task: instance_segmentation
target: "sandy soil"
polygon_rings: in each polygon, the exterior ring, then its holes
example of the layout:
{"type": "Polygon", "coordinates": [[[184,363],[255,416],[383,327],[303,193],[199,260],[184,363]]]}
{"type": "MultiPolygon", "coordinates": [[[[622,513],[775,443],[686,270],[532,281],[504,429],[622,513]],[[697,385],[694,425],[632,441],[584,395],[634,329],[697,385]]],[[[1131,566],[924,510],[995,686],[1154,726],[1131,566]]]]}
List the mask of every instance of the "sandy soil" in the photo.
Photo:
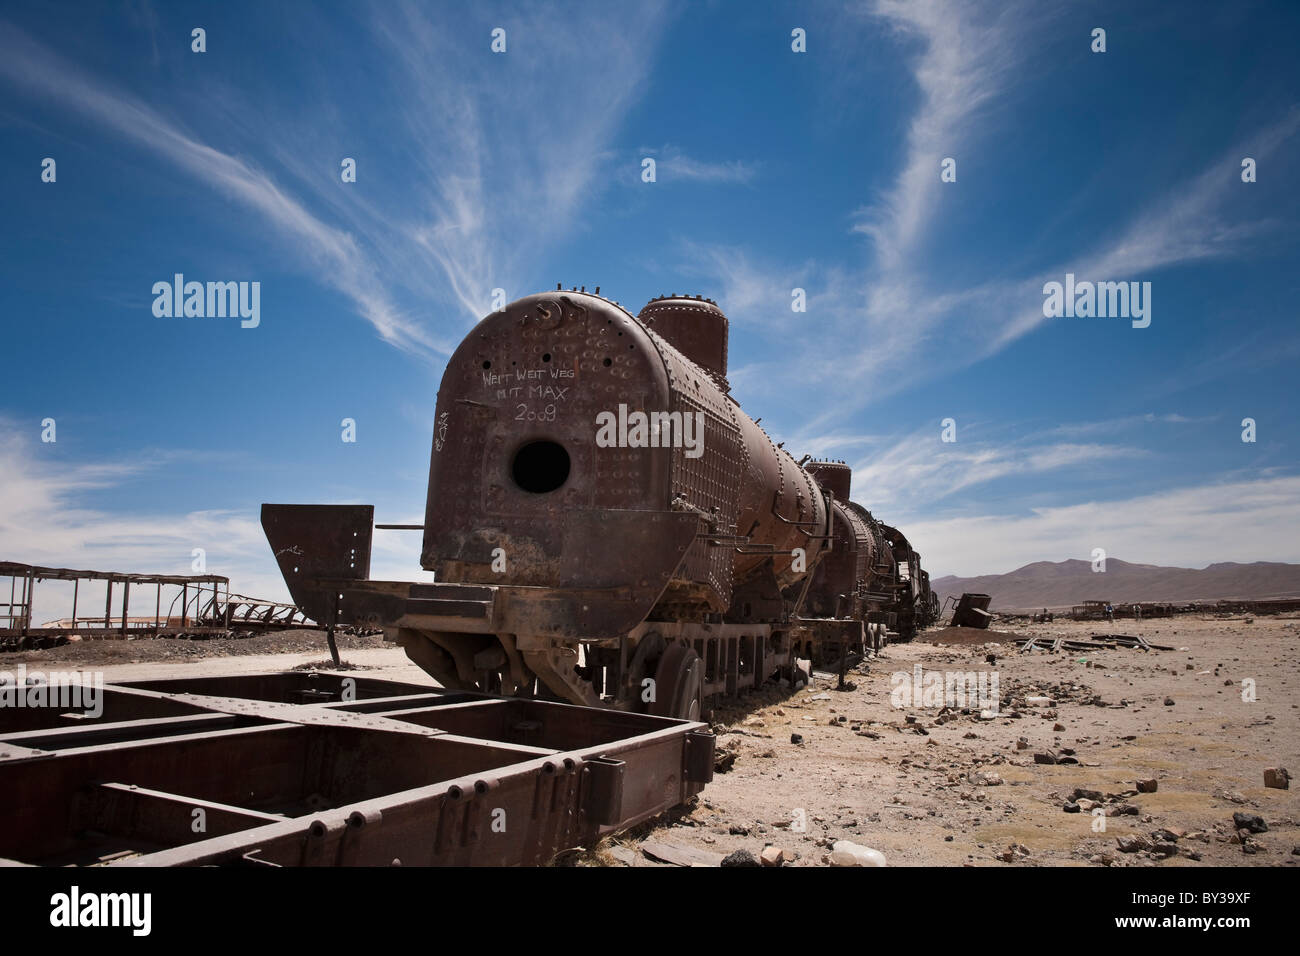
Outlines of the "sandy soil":
{"type": "MultiPolygon", "coordinates": [[[[0,654],[0,671],[11,671],[22,663],[29,669],[95,670],[103,673],[105,681],[238,674],[287,670],[312,664],[325,668],[332,667],[324,632],[313,630],[279,631],[251,638],[202,640],[172,639],[101,640],[75,641],[57,648],[0,654]]],[[[336,639],[344,664],[371,677],[435,685],[431,678],[409,661],[401,649],[383,640],[382,636],[354,636],[339,634],[336,639]]]]}
{"type": "MultiPolygon", "coordinates": [[[[719,747],[737,754],[731,771],[716,775],[692,812],[637,837],[722,854],[774,845],[797,857],[793,865],[821,865],[833,842],[845,839],[882,851],[890,865],[1296,865],[1300,860],[1300,780],[1287,790],[1264,787],[1264,769],[1281,766],[1299,775],[1300,621],[1273,617],[1210,619],[1185,617],[1133,624],[1058,623],[1022,626],[1025,633],[1083,636],[1093,633],[1139,634],[1179,650],[1155,653],[1120,648],[1092,653],[1018,653],[1014,644],[966,644],[967,634],[944,646],[926,640],[892,646],[850,675],[857,689],[840,693],[829,678],[784,698],[771,693],[749,714],[719,713],[719,747]],[[894,707],[890,689],[911,679],[918,663],[924,670],[997,673],[1000,695],[1012,698],[995,719],[925,706],[894,707]],[[1242,843],[1233,822],[1233,813],[1258,814],[1269,828],[1242,843]],[[1063,809],[1076,789],[1095,791],[1098,808],[1063,809]],[[1034,755],[1069,751],[1078,764],[1035,764],[1034,755]],[[1120,839],[1137,835],[1157,850],[1119,851],[1120,839]],[[1023,698],[1042,694],[1057,700],[1054,706],[1025,706],[1023,698]],[[1257,700],[1244,702],[1242,680],[1254,679],[1257,700]],[[1136,793],[1137,780],[1157,780],[1156,793],[1136,793]]],[[[652,863],[631,839],[617,856],[632,864],[652,863]]]]}
{"type": "MultiPolygon", "coordinates": [[[[694,805],[602,846],[579,862],[660,865],[641,848],[646,840],[692,851],[709,862],[742,848],[757,856],[768,844],[786,850],[794,865],[823,865],[831,844],[843,838],[882,851],[891,865],[1297,865],[1300,858],[1300,780],[1287,790],[1264,787],[1264,769],[1278,766],[1300,775],[1300,619],[1264,616],[1229,619],[1180,618],[1142,622],[996,625],[1003,633],[932,630],[915,643],[894,645],[849,673],[855,689],[838,691],[828,675],[796,693],[770,688],[713,715],[720,752],[736,755],[730,770],[718,774],[694,805]],[[998,716],[984,720],[979,707],[894,706],[890,690],[911,684],[918,664],[923,672],[997,674],[998,716]],[[1016,634],[1083,636],[1093,633],[1136,633],[1179,650],[1150,653],[1122,648],[1085,653],[1017,653],[1016,634]],[[1258,814],[1269,829],[1241,837],[1233,813],[1258,814]],[[1140,837],[1153,848],[1121,853],[1121,838],[1140,837]],[[1035,755],[1050,752],[1078,763],[1036,764],[1035,755]],[[1156,780],[1156,793],[1136,793],[1137,780],[1156,780]],[[1254,680],[1257,700],[1243,701],[1243,681],[1254,680]],[[1039,694],[1056,703],[1033,707],[1024,700],[1039,694]]],[[[289,632],[242,640],[89,642],[0,657],[0,671],[17,666],[103,669],[106,680],[282,670],[327,660],[324,637],[316,632],[289,632]]],[[[339,637],[344,659],[367,675],[423,683],[430,679],[380,637],[339,637]]]]}

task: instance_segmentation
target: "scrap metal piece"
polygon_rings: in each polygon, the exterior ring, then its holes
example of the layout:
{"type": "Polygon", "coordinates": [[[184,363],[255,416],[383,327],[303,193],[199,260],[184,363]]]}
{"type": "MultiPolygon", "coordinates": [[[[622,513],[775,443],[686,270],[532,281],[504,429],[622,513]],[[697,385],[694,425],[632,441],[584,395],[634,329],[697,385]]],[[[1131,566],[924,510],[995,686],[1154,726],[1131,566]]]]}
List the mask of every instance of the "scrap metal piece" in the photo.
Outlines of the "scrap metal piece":
{"type": "Polygon", "coordinates": [[[308,505],[264,504],[261,510],[261,522],[278,565],[295,603],[317,622],[324,624],[344,618],[337,583],[366,579],[369,575],[374,510],[372,505],[308,505]]]}
{"type": "Polygon", "coordinates": [[[955,606],[950,624],[955,626],[983,629],[987,629],[994,616],[987,610],[991,601],[990,595],[978,593],[967,592],[962,594],[955,606]]]}

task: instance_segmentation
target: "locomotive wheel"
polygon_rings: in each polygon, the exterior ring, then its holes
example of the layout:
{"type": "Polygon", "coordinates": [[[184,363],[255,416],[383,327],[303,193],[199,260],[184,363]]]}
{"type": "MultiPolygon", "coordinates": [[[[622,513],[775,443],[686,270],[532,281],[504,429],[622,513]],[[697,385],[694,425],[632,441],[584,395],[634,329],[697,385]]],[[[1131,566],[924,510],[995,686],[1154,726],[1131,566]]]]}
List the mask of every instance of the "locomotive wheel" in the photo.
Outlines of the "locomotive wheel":
{"type": "Polygon", "coordinates": [[[648,677],[656,676],[655,668],[662,657],[666,644],[664,638],[657,632],[652,631],[642,636],[629,663],[625,686],[625,691],[637,710],[653,712],[643,701],[643,681],[648,677]]]}
{"type": "Polygon", "coordinates": [[[700,720],[703,681],[703,664],[696,652],[683,644],[675,643],[666,650],[660,659],[655,678],[656,684],[655,700],[651,707],[651,712],[656,715],[691,720],[700,720]]]}

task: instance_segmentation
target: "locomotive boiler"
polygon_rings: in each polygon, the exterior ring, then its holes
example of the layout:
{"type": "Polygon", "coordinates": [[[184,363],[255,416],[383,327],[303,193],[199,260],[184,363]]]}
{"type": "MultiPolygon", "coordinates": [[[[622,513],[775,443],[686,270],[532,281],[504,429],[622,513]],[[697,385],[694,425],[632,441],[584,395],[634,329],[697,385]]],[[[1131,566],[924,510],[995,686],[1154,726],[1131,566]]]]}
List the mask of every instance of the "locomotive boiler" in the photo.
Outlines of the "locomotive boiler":
{"type": "Polygon", "coordinates": [[[371,506],[263,505],[262,522],[294,600],[317,621],[379,627],[441,685],[697,719],[709,698],[741,692],[778,675],[795,681],[798,661],[880,644],[889,635],[907,638],[932,619],[928,580],[906,538],[851,501],[849,466],[836,462],[798,463],[737,405],[727,383],[728,319],[711,299],[673,295],[652,300],[635,316],[597,293],[559,289],[525,297],[486,317],[467,335],[448,363],[437,397],[420,565],[435,574],[433,583],[369,581],[371,506]]]}

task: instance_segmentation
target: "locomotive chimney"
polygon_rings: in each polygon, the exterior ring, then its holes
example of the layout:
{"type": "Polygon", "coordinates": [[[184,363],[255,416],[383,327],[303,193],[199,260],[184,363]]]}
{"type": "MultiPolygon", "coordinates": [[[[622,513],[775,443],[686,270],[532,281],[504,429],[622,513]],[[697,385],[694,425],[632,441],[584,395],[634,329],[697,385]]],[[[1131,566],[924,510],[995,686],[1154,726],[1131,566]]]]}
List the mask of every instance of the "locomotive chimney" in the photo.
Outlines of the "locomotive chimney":
{"type": "Polygon", "coordinates": [[[638,317],[641,321],[693,362],[725,379],[727,369],[728,319],[714,301],[698,297],[672,295],[652,299],[641,311],[638,317]]]}
{"type": "Polygon", "coordinates": [[[842,462],[830,461],[813,461],[804,466],[806,471],[826,490],[832,493],[838,501],[845,502],[850,501],[851,481],[852,471],[850,466],[842,462]]]}

